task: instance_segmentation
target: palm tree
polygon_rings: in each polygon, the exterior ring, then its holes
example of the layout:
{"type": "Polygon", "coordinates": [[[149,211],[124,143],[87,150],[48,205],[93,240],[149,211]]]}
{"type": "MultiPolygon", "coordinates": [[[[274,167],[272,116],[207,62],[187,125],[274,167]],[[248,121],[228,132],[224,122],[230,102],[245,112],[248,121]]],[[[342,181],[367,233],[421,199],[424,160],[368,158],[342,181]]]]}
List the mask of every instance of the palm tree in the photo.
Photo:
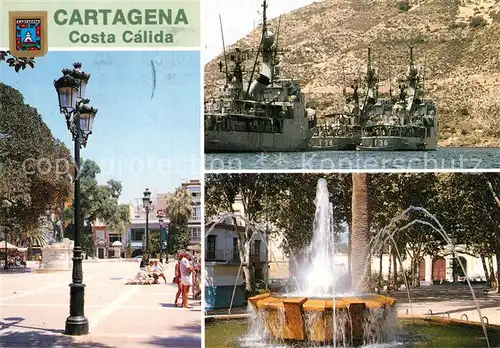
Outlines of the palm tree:
{"type": "Polygon", "coordinates": [[[172,254],[188,246],[190,236],[187,227],[188,221],[192,214],[192,207],[193,201],[190,193],[185,188],[177,188],[174,193],[169,195],[167,199],[165,213],[166,217],[170,220],[168,238],[168,253],[172,254]]]}
{"type": "Polygon", "coordinates": [[[48,237],[46,233],[43,229],[43,227],[39,227],[37,228],[25,229],[17,235],[16,242],[15,240],[16,245],[27,246],[28,248],[27,258],[30,259],[32,258],[32,250],[33,246],[37,246],[42,247],[46,245],[48,237]]]}
{"type": "Polygon", "coordinates": [[[352,173],[352,180],[353,187],[352,196],[352,221],[351,244],[352,280],[352,286],[353,290],[365,291],[369,290],[370,266],[371,264],[369,256],[369,239],[370,219],[368,189],[368,179],[366,173],[352,173]]]}
{"type": "Polygon", "coordinates": [[[177,188],[174,193],[169,195],[167,199],[167,205],[165,211],[166,216],[170,219],[170,223],[177,225],[185,225],[188,221],[191,216],[192,212],[192,203],[193,203],[191,195],[186,189],[182,188],[177,188]]]}

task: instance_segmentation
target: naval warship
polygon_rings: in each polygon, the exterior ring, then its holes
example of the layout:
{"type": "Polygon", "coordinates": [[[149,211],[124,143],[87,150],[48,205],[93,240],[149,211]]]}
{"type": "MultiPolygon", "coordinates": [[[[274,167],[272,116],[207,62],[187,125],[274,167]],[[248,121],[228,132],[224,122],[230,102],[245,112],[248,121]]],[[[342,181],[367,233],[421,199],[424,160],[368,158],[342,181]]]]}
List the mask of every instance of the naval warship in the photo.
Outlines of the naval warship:
{"type": "Polygon", "coordinates": [[[276,36],[269,28],[266,17],[267,1],[263,0],[263,15],[261,41],[256,52],[238,49],[231,53],[229,64],[224,43],[224,62],[219,63],[219,70],[226,75],[226,83],[221,87],[217,96],[209,99],[205,104],[204,116],[205,126],[205,153],[222,152],[298,151],[307,150],[309,141],[316,130],[316,118],[314,110],[306,108],[306,101],[298,80],[294,79],[282,79],[279,75],[279,56],[285,52],[278,47],[279,27],[276,36]],[[245,73],[243,67],[246,60],[251,59],[255,54],[253,66],[247,83],[242,77],[245,73]],[[255,71],[260,58],[260,71],[255,71]],[[231,72],[228,71],[231,63],[231,72]]]}
{"type": "MultiPolygon", "coordinates": [[[[356,150],[357,145],[361,145],[362,131],[366,117],[378,99],[378,77],[376,68],[373,65],[371,59],[371,48],[368,48],[368,60],[365,80],[367,88],[363,102],[360,103],[358,91],[358,80],[354,80],[350,87],[353,91],[352,94],[347,94],[344,82],[343,94],[346,99],[346,103],[342,114],[337,114],[325,115],[325,122],[317,127],[316,132],[310,142],[310,150],[356,150]]],[[[386,107],[386,103],[381,103],[386,107]]]]}
{"type": "Polygon", "coordinates": [[[310,141],[309,146],[311,150],[356,150],[356,145],[360,144],[362,131],[361,120],[359,113],[359,104],[358,85],[356,79],[351,86],[353,90],[352,96],[347,95],[344,87],[343,94],[346,99],[346,103],[344,107],[344,113],[339,113],[327,114],[324,121],[320,126],[318,123],[316,131],[310,141]]]}
{"type": "Polygon", "coordinates": [[[410,47],[410,59],[406,78],[399,83],[399,97],[393,101],[389,99],[377,99],[375,95],[372,101],[362,112],[365,122],[362,132],[361,144],[357,146],[357,150],[366,151],[428,150],[435,150],[437,146],[437,134],[438,130],[436,108],[432,100],[424,99],[423,78],[420,68],[415,65],[413,59],[413,47],[410,47]]]}

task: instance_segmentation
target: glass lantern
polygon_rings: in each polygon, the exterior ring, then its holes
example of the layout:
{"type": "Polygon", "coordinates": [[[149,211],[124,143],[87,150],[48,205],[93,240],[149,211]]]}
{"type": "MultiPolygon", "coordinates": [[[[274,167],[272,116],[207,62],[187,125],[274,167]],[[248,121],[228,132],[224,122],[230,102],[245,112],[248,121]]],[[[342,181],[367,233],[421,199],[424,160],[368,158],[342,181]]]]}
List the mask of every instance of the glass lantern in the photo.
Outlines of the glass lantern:
{"type": "Polygon", "coordinates": [[[143,199],[143,204],[144,208],[149,209],[151,205],[151,201],[150,199],[151,193],[148,188],[145,192],[144,190],[144,195],[142,199],[143,199]]]}
{"type": "Polygon", "coordinates": [[[78,81],[69,75],[69,70],[64,69],[63,72],[64,76],[57,80],[54,80],[54,86],[58,94],[59,104],[61,112],[70,113],[74,111],[76,107],[78,90],[78,81]]]}
{"type": "Polygon", "coordinates": [[[79,87],[77,97],[80,99],[85,99],[86,93],[86,89],[90,75],[91,74],[86,74],[85,72],[81,71],[81,68],[82,64],[77,62],[73,64],[74,70],[71,71],[71,75],[77,82],[79,87]]]}
{"type": "Polygon", "coordinates": [[[93,124],[96,114],[98,110],[94,108],[87,105],[84,105],[79,108],[79,112],[80,130],[84,132],[86,134],[90,133],[92,130],[93,124]]]}

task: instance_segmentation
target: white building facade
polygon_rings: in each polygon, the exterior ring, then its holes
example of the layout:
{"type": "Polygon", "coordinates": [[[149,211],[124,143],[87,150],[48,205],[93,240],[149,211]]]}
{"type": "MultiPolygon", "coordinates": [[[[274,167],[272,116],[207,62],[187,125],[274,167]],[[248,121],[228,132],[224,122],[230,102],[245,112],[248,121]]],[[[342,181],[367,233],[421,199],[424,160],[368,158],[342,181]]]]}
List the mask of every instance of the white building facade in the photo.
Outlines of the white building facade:
{"type": "Polygon", "coordinates": [[[190,245],[201,245],[201,219],[202,221],[201,212],[201,185],[200,180],[188,180],[183,182],[182,182],[181,186],[189,192],[193,201],[192,206],[192,214],[188,222],[188,227],[190,235],[190,245]]]}

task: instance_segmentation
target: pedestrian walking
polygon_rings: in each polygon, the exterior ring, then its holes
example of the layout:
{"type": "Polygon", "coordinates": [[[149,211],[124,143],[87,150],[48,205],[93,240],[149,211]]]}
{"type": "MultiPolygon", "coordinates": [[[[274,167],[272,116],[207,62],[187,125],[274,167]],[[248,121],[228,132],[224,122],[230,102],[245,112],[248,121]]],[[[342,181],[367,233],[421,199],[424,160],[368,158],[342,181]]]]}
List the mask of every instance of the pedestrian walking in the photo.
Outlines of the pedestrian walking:
{"type": "Polygon", "coordinates": [[[192,274],[194,273],[194,269],[191,264],[190,259],[191,261],[191,254],[187,251],[184,256],[180,262],[180,269],[182,285],[182,308],[193,308],[189,306],[187,301],[188,299],[189,290],[193,283],[192,274]]]}
{"type": "Polygon", "coordinates": [[[183,288],[182,287],[181,273],[180,268],[180,263],[184,256],[183,252],[178,254],[178,259],[175,266],[175,272],[173,280],[174,283],[177,283],[178,289],[177,293],[176,293],[174,305],[177,307],[178,305],[178,300],[182,293],[183,288]]]}

